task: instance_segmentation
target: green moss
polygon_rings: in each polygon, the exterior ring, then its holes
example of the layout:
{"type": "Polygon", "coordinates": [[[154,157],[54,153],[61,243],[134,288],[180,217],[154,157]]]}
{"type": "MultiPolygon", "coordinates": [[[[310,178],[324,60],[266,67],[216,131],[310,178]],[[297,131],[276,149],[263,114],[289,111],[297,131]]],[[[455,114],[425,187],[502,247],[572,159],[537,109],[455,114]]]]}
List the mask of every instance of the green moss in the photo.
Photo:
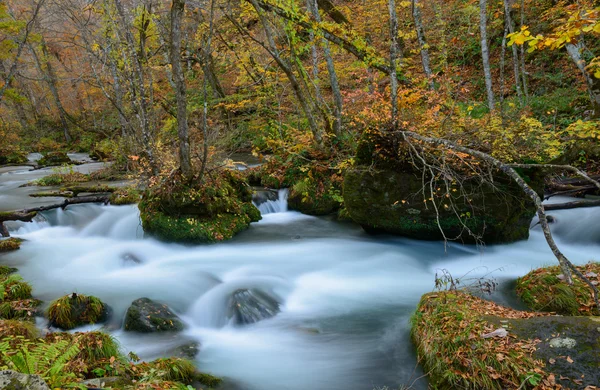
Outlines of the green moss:
{"type": "Polygon", "coordinates": [[[224,170],[208,178],[201,184],[182,184],[181,178],[176,178],[170,183],[166,183],[163,187],[150,190],[145,193],[142,200],[138,205],[144,230],[148,234],[163,240],[190,243],[206,243],[227,240],[261,218],[260,213],[251,203],[251,189],[237,172],[224,170]]]}
{"type": "Polygon", "coordinates": [[[157,211],[150,211],[144,208],[141,214],[142,218],[142,222],[145,232],[149,233],[153,236],[166,241],[189,243],[208,243],[222,241],[230,239],[238,233],[248,228],[250,223],[260,220],[260,212],[251,204],[242,206],[242,210],[237,214],[224,214],[207,217],[187,216],[170,216],[157,211]]]}
{"type": "Polygon", "coordinates": [[[141,197],[141,192],[133,187],[126,187],[122,188],[118,188],[111,194],[109,202],[113,205],[124,205],[135,204],[139,202],[141,197]]]}
{"type": "Polygon", "coordinates": [[[9,154],[0,156],[0,165],[7,164],[19,164],[28,162],[27,156],[25,153],[19,152],[14,152],[9,154]]]}
{"type": "Polygon", "coordinates": [[[0,278],[0,302],[22,300],[31,298],[32,288],[28,283],[24,282],[20,275],[14,274],[5,275],[0,278]]]}
{"type": "Polygon", "coordinates": [[[17,272],[18,270],[15,268],[10,267],[6,266],[0,266],[0,278],[4,278],[3,277],[17,272]]]}
{"type": "Polygon", "coordinates": [[[34,323],[12,319],[8,320],[4,320],[0,319],[0,339],[12,336],[12,337],[19,336],[28,339],[34,339],[39,336],[39,332],[37,328],[34,323]]]}
{"type": "MultiPolygon", "coordinates": [[[[574,275],[574,282],[571,286],[557,277],[563,273],[558,265],[534,270],[523,277],[517,280],[516,291],[521,300],[531,309],[537,311],[555,312],[564,315],[590,315],[597,314],[591,289],[574,275]]],[[[591,273],[600,274],[600,263],[589,263],[586,265],[577,268],[584,274],[591,273]]],[[[600,278],[596,276],[593,280],[600,282],[600,278]]]]}
{"type": "Polygon", "coordinates": [[[247,175],[253,180],[260,179],[262,186],[269,188],[289,188],[288,208],[310,215],[327,215],[335,212],[341,207],[343,200],[341,193],[342,177],[337,170],[330,169],[336,165],[331,156],[322,155],[322,152],[310,149],[306,149],[299,153],[285,153],[273,156],[258,170],[253,171],[247,175]]]}
{"type": "Polygon", "coordinates": [[[77,326],[101,322],[107,319],[107,307],[96,297],[77,294],[72,294],[59,298],[51,303],[47,311],[47,315],[49,320],[52,325],[63,329],[72,329],[77,326]]]}
{"type": "Polygon", "coordinates": [[[58,151],[54,151],[56,152],[51,152],[45,153],[41,159],[37,162],[41,166],[59,166],[64,164],[68,164],[72,162],[70,158],[68,157],[66,153],[58,151]]]}
{"type": "Polygon", "coordinates": [[[201,384],[208,386],[212,388],[217,387],[222,383],[222,379],[205,373],[197,373],[196,378],[201,384]]]}
{"type": "Polygon", "coordinates": [[[525,388],[534,388],[525,380],[532,372],[542,373],[543,364],[533,358],[531,348],[523,347],[536,342],[528,340],[512,340],[508,344],[505,339],[480,337],[497,327],[489,317],[501,316],[518,317],[523,314],[477,298],[467,293],[458,291],[427,294],[423,296],[416,312],[412,318],[411,336],[416,346],[419,360],[428,374],[430,387],[436,389],[476,389],[499,390],[507,388],[519,388],[523,383],[525,388]]]}
{"type": "Polygon", "coordinates": [[[10,237],[12,238],[4,239],[0,240],[0,253],[6,252],[13,251],[20,249],[20,244],[21,246],[22,241],[21,239],[10,237]]]}

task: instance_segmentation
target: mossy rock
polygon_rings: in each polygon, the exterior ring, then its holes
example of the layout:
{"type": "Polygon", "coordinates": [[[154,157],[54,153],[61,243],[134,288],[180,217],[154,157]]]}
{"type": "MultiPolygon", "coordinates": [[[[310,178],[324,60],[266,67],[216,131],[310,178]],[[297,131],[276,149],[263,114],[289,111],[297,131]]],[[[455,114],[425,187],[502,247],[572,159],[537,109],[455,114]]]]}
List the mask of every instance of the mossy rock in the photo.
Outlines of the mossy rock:
{"type": "Polygon", "coordinates": [[[39,332],[37,328],[34,323],[25,321],[11,319],[11,320],[0,319],[0,339],[4,339],[7,337],[14,337],[18,336],[27,339],[35,339],[39,337],[39,332]]]}
{"type": "Polygon", "coordinates": [[[92,367],[99,366],[103,364],[112,357],[118,358],[122,357],[119,344],[112,336],[106,333],[98,331],[91,331],[89,332],[77,332],[73,333],[63,332],[56,332],[50,333],[45,337],[44,341],[48,343],[54,343],[63,340],[65,340],[72,344],[78,345],[79,349],[73,360],[79,360],[85,363],[86,367],[92,367]]]}
{"type": "Polygon", "coordinates": [[[16,273],[19,270],[16,268],[5,266],[0,266],[0,278],[2,278],[8,275],[16,273]]]}
{"type": "Polygon", "coordinates": [[[182,383],[186,385],[191,385],[197,383],[211,388],[218,387],[222,381],[220,378],[204,373],[198,371],[192,361],[185,359],[172,357],[159,359],[149,362],[145,362],[135,365],[135,371],[131,374],[138,382],[143,382],[146,374],[152,372],[153,379],[164,382],[169,387],[150,387],[153,388],[172,388],[172,382],[182,383]]]}
{"type": "Polygon", "coordinates": [[[109,307],[95,297],[74,293],[60,298],[51,303],[47,311],[47,316],[51,326],[67,330],[80,326],[88,324],[102,323],[107,321],[110,313],[109,307]]]}
{"type": "Polygon", "coordinates": [[[32,299],[32,288],[30,284],[24,281],[21,276],[17,274],[11,273],[11,274],[0,275],[0,302],[14,301],[21,300],[32,299]]]}
{"type": "Polygon", "coordinates": [[[146,333],[157,332],[180,331],[184,328],[183,323],[176,314],[172,312],[170,308],[166,305],[153,301],[148,298],[141,298],[134,301],[128,309],[126,313],[124,325],[124,330],[146,333]]]}
{"type": "Polygon", "coordinates": [[[23,241],[23,240],[17,238],[11,237],[12,238],[4,239],[0,240],[0,253],[3,253],[13,251],[20,249],[20,246],[23,241]]]}
{"type": "Polygon", "coordinates": [[[304,214],[317,216],[333,214],[340,208],[340,202],[327,193],[319,193],[315,191],[310,191],[305,193],[297,191],[293,186],[289,193],[288,200],[288,207],[292,210],[298,211],[304,214]]]}
{"type": "Polygon", "coordinates": [[[600,167],[600,145],[597,139],[591,138],[586,139],[579,139],[572,141],[563,153],[551,163],[562,165],[571,165],[582,169],[588,172],[596,172],[600,167]]]}
{"type": "Polygon", "coordinates": [[[38,307],[42,302],[32,297],[32,289],[31,285],[23,280],[20,275],[14,273],[16,269],[4,266],[0,266],[0,319],[9,320],[22,320],[33,321],[35,315],[38,307]]]}
{"type": "Polygon", "coordinates": [[[320,216],[334,213],[340,208],[343,201],[341,188],[343,177],[331,169],[332,161],[328,160],[328,156],[324,156],[318,151],[308,149],[296,154],[292,153],[272,156],[263,166],[247,175],[255,182],[259,180],[263,187],[275,189],[289,188],[288,205],[290,209],[310,215],[320,216]]]}
{"type": "Polygon", "coordinates": [[[2,370],[0,373],[0,388],[4,390],[50,390],[50,388],[39,375],[33,375],[25,374],[10,370],[2,370]]]}
{"type": "Polygon", "coordinates": [[[27,155],[24,153],[15,152],[7,155],[0,155],[0,165],[11,164],[18,164],[27,163],[28,161],[27,155]]]}
{"type": "MultiPolygon", "coordinates": [[[[389,233],[421,240],[460,240],[466,243],[505,243],[528,239],[529,227],[536,210],[532,201],[507,175],[498,171],[493,173],[494,185],[482,181],[479,176],[465,173],[460,185],[455,182],[449,183],[438,178],[432,179],[411,163],[405,142],[394,135],[366,134],[359,145],[356,160],[358,165],[344,173],[343,192],[344,206],[351,218],[370,233],[389,233]]],[[[543,183],[538,175],[531,174],[535,179],[532,184],[538,192],[543,192],[543,183]]],[[[465,168],[457,165],[457,171],[465,168]]]]}
{"type": "Polygon", "coordinates": [[[208,243],[226,240],[231,238],[236,234],[248,228],[251,222],[258,222],[261,218],[260,213],[252,203],[252,190],[237,171],[224,170],[206,176],[205,181],[200,184],[183,184],[181,177],[176,177],[159,188],[151,189],[145,192],[139,205],[143,229],[147,234],[166,241],[189,243],[208,243]]]}
{"type": "Polygon", "coordinates": [[[545,316],[526,319],[510,319],[508,324],[510,332],[514,333],[519,339],[542,340],[536,346],[533,357],[544,362],[546,371],[553,374],[557,385],[561,385],[565,388],[576,389],[588,389],[588,386],[597,386],[600,382],[600,317],[578,316],[573,317],[551,316],[545,316]]]}
{"type": "Polygon", "coordinates": [[[41,166],[59,166],[65,164],[69,164],[73,163],[66,153],[59,151],[49,152],[44,154],[42,158],[37,162],[41,166]]]}
{"type": "Polygon", "coordinates": [[[411,321],[411,336],[417,350],[418,359],[428,376],[430,388],[439,390],[470,389],[500,390],[507,389],[531,389],[535,387],[534,383],[549,380],[549,374],[544,371],[544,364],[532,355],[539,340],[515,337],[509,332],[508,337],[482,337],[499,328],[506,319],[517,318],[532,318],[535,314],[513,310],[482,299],[460,290],[427,294],[423,296],[411,321]]]}
{"type": "MultiPolygon", "coordinates": [[[[593,292],[587,285],[573,274],[573,286],[562,280],[562,272],[559,266],[551,266],[534,270],[517,280],[516,291],[518,296],[531,310],[538,311],[553,312],[564,315],[599,315],[593,299],[593,292]]],[[[576,267],[593,282],[600,283],[600,263],[588,263],[587,265],[576,267]]]]}
{"type": "Polygon", "coordinates": [[[109,199],[109,202],[113,205],[125,205],[136,204],[140,201],[141,197],[141,192],[135,188],[129,187],[125,187],[123,188],[119,188],[114,190],[109,199]]]}

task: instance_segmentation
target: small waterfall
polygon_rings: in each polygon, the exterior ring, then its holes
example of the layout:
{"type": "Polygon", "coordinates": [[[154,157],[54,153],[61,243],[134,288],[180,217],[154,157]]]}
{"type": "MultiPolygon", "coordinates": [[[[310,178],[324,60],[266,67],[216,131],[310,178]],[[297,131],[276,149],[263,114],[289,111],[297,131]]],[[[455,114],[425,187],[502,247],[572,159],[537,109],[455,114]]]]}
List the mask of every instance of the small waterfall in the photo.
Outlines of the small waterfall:
{"type": "Polygon", "coordinates": [[[262,215],[278,213],[283,213],[288,211],[288,201],[287,203],[289,189],[279,189],[277,195],[277,199],[275,200],[268,199],[264,200],[260,203],[255,199],[254,202],[255,206],[258,208],[262,215]]]}

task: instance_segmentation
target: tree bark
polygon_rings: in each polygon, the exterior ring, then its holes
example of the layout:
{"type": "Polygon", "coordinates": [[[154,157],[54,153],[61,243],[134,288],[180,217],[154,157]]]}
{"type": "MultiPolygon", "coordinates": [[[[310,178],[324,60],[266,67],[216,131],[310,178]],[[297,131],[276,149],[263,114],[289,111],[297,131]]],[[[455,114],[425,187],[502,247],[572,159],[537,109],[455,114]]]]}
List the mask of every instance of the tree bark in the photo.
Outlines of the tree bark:
{"type": "Polygon", "coordinates": [[[44,41],[43,36],[40,44],[43,58],[41,60],[33,45],[29,45],[34,59],[41,76],[48,86],[49,88],[58,112],[64,138],[67,143],[71,143],[71,138],[69,132],[67,118],[68,115],[61,101],[57,85],[58,81],[49,57],[45,40],[44,41]]]}
{"type": "Polygon", "coordinates": [[[280,56],[277,48],[270,28],[261,10],[261,7],[257,0],[248,0],[253,6],[258,15],[266,35],[268,46],[263,46],[273,58],[286,75],[299,102],[304,113],[308,120],[310,129],[313,134],[314,139],[317,145],[322,146],[323,142],[322,130],[319,127],[311,110],[309,103],[291,66],[287,61],[280,56]]]}
{"type": "MultiPolygon", "coordinates": [[[[519,56],[518,49],[516,45],[511,45],[512,53],[513,70],[515,81],[515,86],[518,98],[523,106],[524,104],[523,93],[521,87],[521,82],[519,68],[519,56]]],[[[515,32],[513,21],[511,15],[511,9],[510,0],[504,0],[505,22],[511,34],[515,32]]]]}
{"type": "Polygon", "coordinates": [[[390,71],[389,73],[391,81],[391,121],[393,130],[398,129],[398,84],[397,69],[398,47],[398,23],[395,0],[388,0],[388,9],[390,21],[389,23],[390,33],[390,71]]]}
{"type": "MultiPolygon", "coordinates": [[[[376,69],[387,75],[390,75],[390,68],[383,63],[384,59],[373,58],[373,56],[369,51],[354,44],[351,40],[339,36],[328,28],[320,26],[320,30],[323,34],[324,38],[334,44],[339,46],[360,60],[365,62],[367,65],[376,69]]],[[[272,12],[285,19],[292,21],[298,26],[308,30],[310,30],[313,26],[300,14],[290,12],[285,9],[266,2],[263,0],[245,0],[251,3],[255,3],[261,8],[268,12],[272,12]]]]}
{"type": "MultiPolygon", "coordinates": [[[[334,100],[334,127],[333,125],[334,132],[338,138],[342,136],[342,123],[343,101],[339,85],[338,79],[330,49],[329,42],[323,37],[322,42],[324,55],[326,62],[334,100]]],[[[318,0],[306,0],[310,3],[313,2],[310,8],[317,23],[321,23],[321,17],[318,8],[318,0]]]]}
{"type": "Polygon", "coordinates": [[[490,64],[489,52],[487,34],[487,0],[479,0],[480,12],[480,27],[481,49],[484,74],[487,96],[488,106],[490,111],[494,111],[495,105],[493,87],[490,64]]]}
{"type": "Polygon", "coordinates": [[[192,175],[192,171],[190,153],[190,145],[187,116],[187,109],[186,86],[184,74],[181,62],[181,25],[185,7],[185,0],[173,0],[171,10],[170,58],[174,84],[175,84],[175,94],[177,105],[177,118],[178,128],[180,168],[183,176],[187,181],[192,175]]]}
{"type": "Polygon", "coordinates": [[[565,46],[570,57],[581,72],[585,80],[591,102],[591,105],[594,112],[594,118],[600,118],[600,80],[595,77],[586,70],[587,63],[581,56],[581,51],[586,47],[581,39],[576,45],[569,43],[565,46]]]}
{"type": "Polygon", "coordinates": [[[3,222],[12,221],[31,222],[38,212],[51,210],[59,208],[64,209],[69,205],[89,203],[108,203],[110,198],[109,196],[87,196],[85,197],[77,197],[69,199],[65,199],[63,202],[56,204],[45,206],[36,207],[32,208],[0,213],[0,234],[5,237],[9,237],[10,235],[3,222]]]}
{"type": "Polygon", "coordinates": [[[600,207],[600,200],[582,200],[584,201],[579,201],[567,202],[563,203],[549,204],[545,205],[545,210],[547,211],[560,210],[580,208],[596,207],[600,207]]]}
{"type": "Polygon", "coordinates": [[[158,175],[158,168],[154,156],[152,145],[152,137],[149,120],[149,108],[148,95],[146,90],[144,73],[140,59],[135,49],[135,43],[121,0],[114,0],[114,2],[119,20],[125,39],[129,59],[132,63],[133,72],[133,77],[130,82],[137,108],[137,116],[140,123],[142,138],[142,147],[148,160],[151,170],[154,175],[158,175]]]}
{"type": "Polygon", "coordinates": [[[418,0],[412,0],[411,6],[412,10],[413,19],[415,24],[415,29],[417,34],[417,38],[419,43],[423,69],[427,80],[428,86],[430,90],[435,90],[435,85],[433,79],[433,74],[431,68],[430,61],[430,57],[426,40],[424,30],[421,14],[420,6],[418,0]]]}
{"type": "Polygon", "coordinates": [[[40,10],[44,4],[45,0],[39,0],[34,9],[33,14],[31,18],[27,23],[25,27],[25,32],[23,38],[19,43],[17,47],[17,52],[8,72],[4,78],[4,85],[0,89],[0,101],[1,101],[6,91],[9,87],[16,73],[19,60],[21,56],[26,45],[40,10]]]}

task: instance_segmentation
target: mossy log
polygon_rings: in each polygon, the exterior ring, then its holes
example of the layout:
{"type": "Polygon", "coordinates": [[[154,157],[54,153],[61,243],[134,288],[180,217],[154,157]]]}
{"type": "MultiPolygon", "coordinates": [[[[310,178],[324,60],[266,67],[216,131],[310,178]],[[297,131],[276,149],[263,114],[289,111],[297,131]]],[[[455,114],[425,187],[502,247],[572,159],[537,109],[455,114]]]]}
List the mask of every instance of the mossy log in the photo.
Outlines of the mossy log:
{"type": "Polygon", "coordinates": [[[90,203],[101,203],[105,204],[109,202],[109,196],[87,196],[85,197],[77,197],[69,199],[65,199],[63,202],[56,204],[14,211],[4,212],[0,212],[0,235],[6,237],[10,237],[10,233],[3,223],[7,221],[12,221],[31,222],[38,212],[46,211],[59,208],[64,209],[70,205],[90,203]]]}

